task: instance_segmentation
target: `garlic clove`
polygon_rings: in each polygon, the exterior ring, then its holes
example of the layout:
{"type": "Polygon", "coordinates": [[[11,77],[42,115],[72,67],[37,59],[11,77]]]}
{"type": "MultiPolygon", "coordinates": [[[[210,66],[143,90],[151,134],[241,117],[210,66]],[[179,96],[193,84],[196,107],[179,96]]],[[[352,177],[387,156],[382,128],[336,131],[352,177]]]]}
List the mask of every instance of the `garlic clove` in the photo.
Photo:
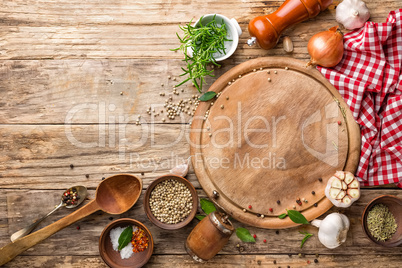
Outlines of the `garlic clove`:
{"type": "Polygon", "coordinates": [[[349,188],[359,188],[359,184],[360,185],[358,181],[355,179],[354,179],[350,185],[349,183],[349,188]]]}
{"type": "Polygon", "coordinates": [[[342,188],[343,190],[347,190],[348,187],[346,183],[342,181],[342,188]]]}
{"type": "Polygon", "coordinates": [[[311,223],[312,225],[319,228],[318,235],[319,240],[326,248],[332,249],[337,247],[346,241],[348,231],[350,226],[350,222],[348,218],[344,215],[339,213],[332,213],[328,215],[322,220],[315,219],[311,223]]]}
{"type": "Polygon", "coordinates": [[[354,174],[348,173],[346,173],[345,179],[345,183],[348,185],[356,178],[352,175],[354,174]]]}
{"type": "Polygon", "coordinates": [[[352,173],[344,171],[337,171],[334,176],[329,179],[327,185],[325,189],[325,194],[328,199],[336,206],[345,208],[351,206],[353,202],[355,202],[360,196],[360,185],[356,178],[354,177],[352,173]],[[342,182],[339,178],[343,178],[342,182]]]}
{"type": "Polygon", "coordinates": [[[331,183],[331,187],[334,188],[336,188],[341,189],[342,187],[342,183],[338,178],[334,178],[333,176],[333,179],[331,183]]]}
{"type": "Polygon", "coordinates": [[[176,166],[170,170],[170,174],[176,175],[181,177],[185,177],[187,175],[189,167],[189,163],[191,158],[191,155],[187,160],[187,161],[183,163],[176,166]]]}
{"type": "Polygon", "coordinates": [[[336,197],[337,200],[340,200],[344,198],[346,194],[346,192],[344,191],[340,191],[338,195],[336,197]]]}
{"type": "Polygon", "coordinates": [[[340,192],[342,190],[335,188],[331,188],[329,191],[329,195],[334,199],[336,199],[336,198],[340,192]]]}
{"type": "Polygon", "coordinates": [[[357,189],[349,189],[348,188],[347,193],[351,198],[356,198],[356,199],[360,197],[360,191],[357,189]]]}

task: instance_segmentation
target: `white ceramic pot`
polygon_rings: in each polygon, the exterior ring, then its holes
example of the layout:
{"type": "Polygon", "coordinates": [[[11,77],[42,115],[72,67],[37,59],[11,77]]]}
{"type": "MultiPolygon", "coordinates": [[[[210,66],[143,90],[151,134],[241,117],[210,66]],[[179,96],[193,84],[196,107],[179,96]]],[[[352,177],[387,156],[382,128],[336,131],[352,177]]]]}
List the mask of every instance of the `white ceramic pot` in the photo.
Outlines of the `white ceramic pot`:
{"type": "MultiPolygon", "coordinates": [[[[214,16],[219,27],[222,21],[226,24],[227,28],[227,39],[232,41],[225,41],[225,54],[218,53],[214,54],[215,61],[222,61],[230,57],[234,53],[237,48],[239,40],[239,35],[241,37],[242,31],[238,23],[234,18],[230,19],[220,14],[207,14],[202,17],[202,24],[204,25],[212,21],[214,16]]],[[[199,24],[199,20],[197,20],[194,25],[196,26],[199,24]]],[[[187,52],[191,55],[192,51],[187,52]]]]}

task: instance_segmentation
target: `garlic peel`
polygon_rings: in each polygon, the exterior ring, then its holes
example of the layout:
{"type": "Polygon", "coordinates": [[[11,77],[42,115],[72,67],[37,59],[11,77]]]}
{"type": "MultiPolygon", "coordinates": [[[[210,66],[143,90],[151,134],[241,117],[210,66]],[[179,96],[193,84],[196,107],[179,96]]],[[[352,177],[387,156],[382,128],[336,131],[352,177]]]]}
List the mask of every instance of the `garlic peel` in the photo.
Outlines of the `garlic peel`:
{"type": "Polygon", "coordinates": [[[191,158],[191,155],[186,161],[181,164],[180,164],[176,166],[170,170],[170,174],[176,175],[181,177],[185,177],[187,175],[189,167],[189,163],[191,158]]]}
{"type": "Polygon", "coordinates": [[[325,189],[325,194],[328,199],[336,206],[345,208],[351,206],[353,202],[359,199],[360,195],[360,185],[359,183],[352,173],[345,171],[337,171],[328,181],[327,185],[325,189]]]}
{"type": "Polygon", "coordinates": [[[365,23],[369,18],[370,14],[369,10],[364,2],[360,0],[345,0],[339,4],[336,9],[336,21],[343,25],[347,29],[351,30],[363,27],[365,23]]]}
{"type": "Polygon", "coordinates": [[[346,241],[348,231],[350,227],[350,223],[349,219],[345,215],[338,213],[331,213],[322,220],[314,220],[310,223],[314,226],[319,228],[318,235],[319,241],[326,247],[330,249],[336,248],[346,241]]]}

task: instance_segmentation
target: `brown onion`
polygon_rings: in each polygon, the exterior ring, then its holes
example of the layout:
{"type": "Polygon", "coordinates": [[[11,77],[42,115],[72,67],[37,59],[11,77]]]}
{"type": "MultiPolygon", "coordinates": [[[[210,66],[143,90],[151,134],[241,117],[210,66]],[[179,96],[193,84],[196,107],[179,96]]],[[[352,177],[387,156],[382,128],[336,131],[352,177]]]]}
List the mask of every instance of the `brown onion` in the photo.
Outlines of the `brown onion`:
{"type": "Polygon", "coordinates": [[[343,45],[343,35],[336,25],[328,30],[316,34],[309,40],[307,48],[310,55],[311,59],[307,64],[307,66],[314,65],[319,65],[323,67],[333,67],[337,65],[342,59],[344,50],[343,45]]]}

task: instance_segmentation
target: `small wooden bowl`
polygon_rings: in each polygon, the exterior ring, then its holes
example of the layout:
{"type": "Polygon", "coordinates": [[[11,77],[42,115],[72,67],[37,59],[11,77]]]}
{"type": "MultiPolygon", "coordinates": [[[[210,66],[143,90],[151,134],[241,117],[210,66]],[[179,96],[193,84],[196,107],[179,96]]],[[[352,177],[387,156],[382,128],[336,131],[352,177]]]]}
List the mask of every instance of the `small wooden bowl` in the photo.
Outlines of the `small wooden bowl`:
{"type": "Polygon", "coordinates": [[[145,225],[140,222],[133,219],[127,218],[123,218],[114,221],[107,225],[101,234],[99,241],[99,249],[100,255],[104,262],[110,267],[117,268],[130,267],[141,267],[147,263],[151,256],[153,252],[154,245],[153,238],[151,233],[145,225]],[[110,237],[110,231],[118,226],[123,228],[129,226],[129,225],[136,226],[143,229],[146,233],[149,239],[149,244],[147,249],[142,252],[134,253],[130,258],[126,259],[121,259],[120,252],[114,250],[112,244],[110,237]]]}
{"type": "Polygon", "coordinates": [[[386,247],[394,247],[402,244],[402,199],[395,196],[389,195],[383,195],[374,199],[368,204],[364,210],[362,218],[362,226],[365,233],[368,236],[370,240],[379,245],[386,247]],[[378,241],[373,237],[368,229],[367,223],[367,219],[368,213],[375,204],[383,204],[387,206],[395,218],[396,222],[398,226],[395,234],[389,239],[385,241],[378,241]]]}
{"type": "Polygon", "coordinates": [[[198,196],[196,191],[193,185],[187,180],[182,177],[174,175],[168,174],[170,175],[165,175],[158,178],[151,183],[148,187],[145,193],[144,200],[144,209],[149,220],[154,224],[159,227],[163,229],[172,230],[181,228],[185,226],[192,221],[197,211],[198,203],[198,196]],[[191,211],[188,217],[183,221],[176,224],[168,224],[160,222],[152,213],[149,203],[150,195],[155,186],[161,182],[171,179],[184,183],[188,187],[190,191],[192,196],[193,206],[191,211]]]}

